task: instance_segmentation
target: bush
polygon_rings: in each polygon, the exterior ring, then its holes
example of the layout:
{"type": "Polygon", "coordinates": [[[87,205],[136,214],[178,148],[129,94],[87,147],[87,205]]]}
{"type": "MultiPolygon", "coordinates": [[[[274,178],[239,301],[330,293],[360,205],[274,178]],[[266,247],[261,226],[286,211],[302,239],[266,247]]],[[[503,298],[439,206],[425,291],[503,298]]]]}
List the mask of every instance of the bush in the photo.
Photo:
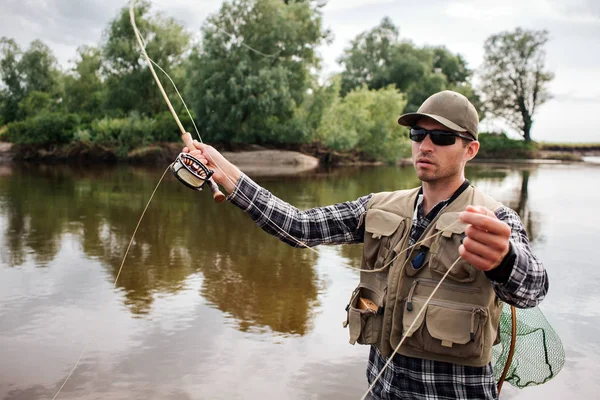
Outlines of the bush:
{"type": "Polygon", "coordinates": [[[6,140],[16,144],[31,144],[42,145],[65,144],[71,142],[74,137],[74,133],[79,124],[79,117],[75,114],[43,112],[36,116],[22,121],[9,123],[5,135],[6,140]]]}
{"type": "Polygon", "coordinates": [[[128,121],[123,118],[110,118],[106,117],[99,120],[94,120],[90,125],[89,132],[90,140],[95,143],[106,146],[114,146],[118,144],[120,135],[128,121]]]}
{"type": "MultiPolygon", "coordinates": [[[[180,140],[180,131],[175,121],[169,112],[159,113],[155,118],[142,117],[138,114],[132,114],[126,118],[110,118],[106,117],[99,120],[92,121],[88,129],[81,129],[88,132],[86,136],[82,131],[80,138],[88,137],[92,142],[100,145],[117,148],[117,152],[122,155],[133,148],[139,147],[158,142],[176,142],[180,140]]],[[[189,118],[180,117],[181,121],[185,128],[192,132],[193,127],[189,118]]]]}
{"type": "MultiPolygon", "coordinates": [[[[154,142],[176,142],[180,141],[181,132],[171,113],[167,111],[158,114],[153,117],[154,123],[151,134],[154,142]]],[[[181,113],[179,116],[181,122],[185,129],[192,134],[192,136],[196,137],[193,125],[187,113],[181,113]]]]}
{"type": "Polygon", "coordinates": [[[516,140],[508,138],[505,133],[479,133],[478,138],[481,145],[478,153],[477,158],[488,159],[521,159],[532,158],[535,151],[535,144],[531,143],[527,143],[522,140],[516,140]]]}

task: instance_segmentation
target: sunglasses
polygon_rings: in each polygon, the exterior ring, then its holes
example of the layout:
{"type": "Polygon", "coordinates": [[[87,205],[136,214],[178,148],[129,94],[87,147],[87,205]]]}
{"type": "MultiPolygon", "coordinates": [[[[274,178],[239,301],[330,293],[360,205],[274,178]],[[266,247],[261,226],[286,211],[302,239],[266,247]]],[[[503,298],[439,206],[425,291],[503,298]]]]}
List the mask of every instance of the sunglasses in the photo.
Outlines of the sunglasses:
{"type": "Polygon", "coordinates": [[[442,146],[447,146],[452,145],[456,143],[456,138],[459,137],[471,141],[475,140],[472,137],[453,132],[449,132],[441,130],[428,130],[423,128],[415,127],[411,128],[409,136],[412,141],[419,142],[423,141],[428,134],[429,134],[431,140],[435,145],[442,146]]]}

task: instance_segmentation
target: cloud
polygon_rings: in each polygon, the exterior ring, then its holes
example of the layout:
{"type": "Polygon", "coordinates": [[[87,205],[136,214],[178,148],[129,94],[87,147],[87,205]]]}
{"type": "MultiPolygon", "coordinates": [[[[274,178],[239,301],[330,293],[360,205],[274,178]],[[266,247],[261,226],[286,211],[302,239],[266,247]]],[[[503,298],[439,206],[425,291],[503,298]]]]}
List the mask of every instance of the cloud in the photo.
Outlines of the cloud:
{"type": "Polygon", "coordinates": [[[388,3],[392,3],[394,0],[329,0],[324,8],[324,9],[328,11],[353,9],[358,7],[378,5],[388,3]]]}
{"type": "Polygon", "coordinates": [[[560,22],[584,24],[600,24],[600,6],[597,2],[577,0],[573,1],[541,0],[529,0],[525,2],[518,0],[505,0],[501,2],[490,0],[459,0],[446,6],[446,14],[452,17],[477,21],[485,21],[514,18],[523,19],[529,18],[538,20],[542,19],[551,22],[560,22]]]}
{"type": "MultiPolygon", "coordinates": [[[[128,6],[129,2],[124,0],[3,0],[3,4],[0,19],[0,36],[14,37],[24,49],[32,40],[40,39],[51,48],[62,65],[66,65],[68,60],[75,58],[75,49],[82,45],[94,45],[100,43],[104,31],[122,7],[128,6]]],[[[160,0],[151,2],[153,11],[158,11],[181,22],[190,30],[198,30],[203,20],[212,12],[217,10],[222,2],[206,0],[181,0],[174,4],[167,0],[160,0]]]]}

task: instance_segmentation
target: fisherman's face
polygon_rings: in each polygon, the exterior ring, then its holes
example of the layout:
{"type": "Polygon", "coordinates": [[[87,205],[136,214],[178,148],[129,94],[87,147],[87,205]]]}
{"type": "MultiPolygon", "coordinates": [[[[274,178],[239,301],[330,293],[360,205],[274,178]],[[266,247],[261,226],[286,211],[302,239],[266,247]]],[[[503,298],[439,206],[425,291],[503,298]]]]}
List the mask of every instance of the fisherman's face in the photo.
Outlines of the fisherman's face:
{"type": "MultiPolygon", "coordinates": [[[[428,134],[422,142],[412,142],[412,160],[417,175],[422,182],[436,182],[456,178],[463,174],[465,163],[476,155],[478,149],[479,143],[474,141],[469,142],[466,147],[463,138],[456,138],[456,142],[452,145],[442,146],[434,144],[431,139],[428,134]]],[[[451,130],[438,122],[429,118],[421,118],[415,126],[429,130],[439,130],[451,132],[451,130]]]]}

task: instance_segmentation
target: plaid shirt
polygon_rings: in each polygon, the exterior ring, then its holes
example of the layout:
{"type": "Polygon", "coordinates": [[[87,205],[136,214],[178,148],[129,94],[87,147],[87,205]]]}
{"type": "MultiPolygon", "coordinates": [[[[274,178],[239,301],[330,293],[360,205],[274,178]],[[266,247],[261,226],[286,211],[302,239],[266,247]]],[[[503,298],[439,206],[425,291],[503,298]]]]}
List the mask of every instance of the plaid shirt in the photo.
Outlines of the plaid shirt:
{"type": "MultiPolygon", "coordinates": [[[[364,224],[359,224],[372,195],[362,196],[356,200],[303,211],[277,198],[243,174],[228,200],[246,212],[261,229],[294,247],[305,247],[299,241],[307,245],[363,243],[364,224]]],[[[462,398],[497,399],[497,392],[491,363],[483,367],[472,367],[436,361],[407,357],[397,354],[373,389],[371,395],[377,399],[410,399],[425,400],[462,398]]],[[[505,302],[520,308],[535,307],[545,296],[549,287],[546,272],[542,264],[531,252],[525,229],[517,213],[505,206],[496,210],[496,216],[510,226],[511,230],[509,254],[498,268],[486,274],[490,280],[498,297],[505,302]]],[[[414,244],[436,215],[468,186],[468,181],[449,199],[439,203],[424,217],[422,204],[418,201],[410,239],[414,244]]],[[[372,345],[367,370],[367,378],[370,384],[380,372],[388,358],[381,355],[376,347],[372,345]]]]}

